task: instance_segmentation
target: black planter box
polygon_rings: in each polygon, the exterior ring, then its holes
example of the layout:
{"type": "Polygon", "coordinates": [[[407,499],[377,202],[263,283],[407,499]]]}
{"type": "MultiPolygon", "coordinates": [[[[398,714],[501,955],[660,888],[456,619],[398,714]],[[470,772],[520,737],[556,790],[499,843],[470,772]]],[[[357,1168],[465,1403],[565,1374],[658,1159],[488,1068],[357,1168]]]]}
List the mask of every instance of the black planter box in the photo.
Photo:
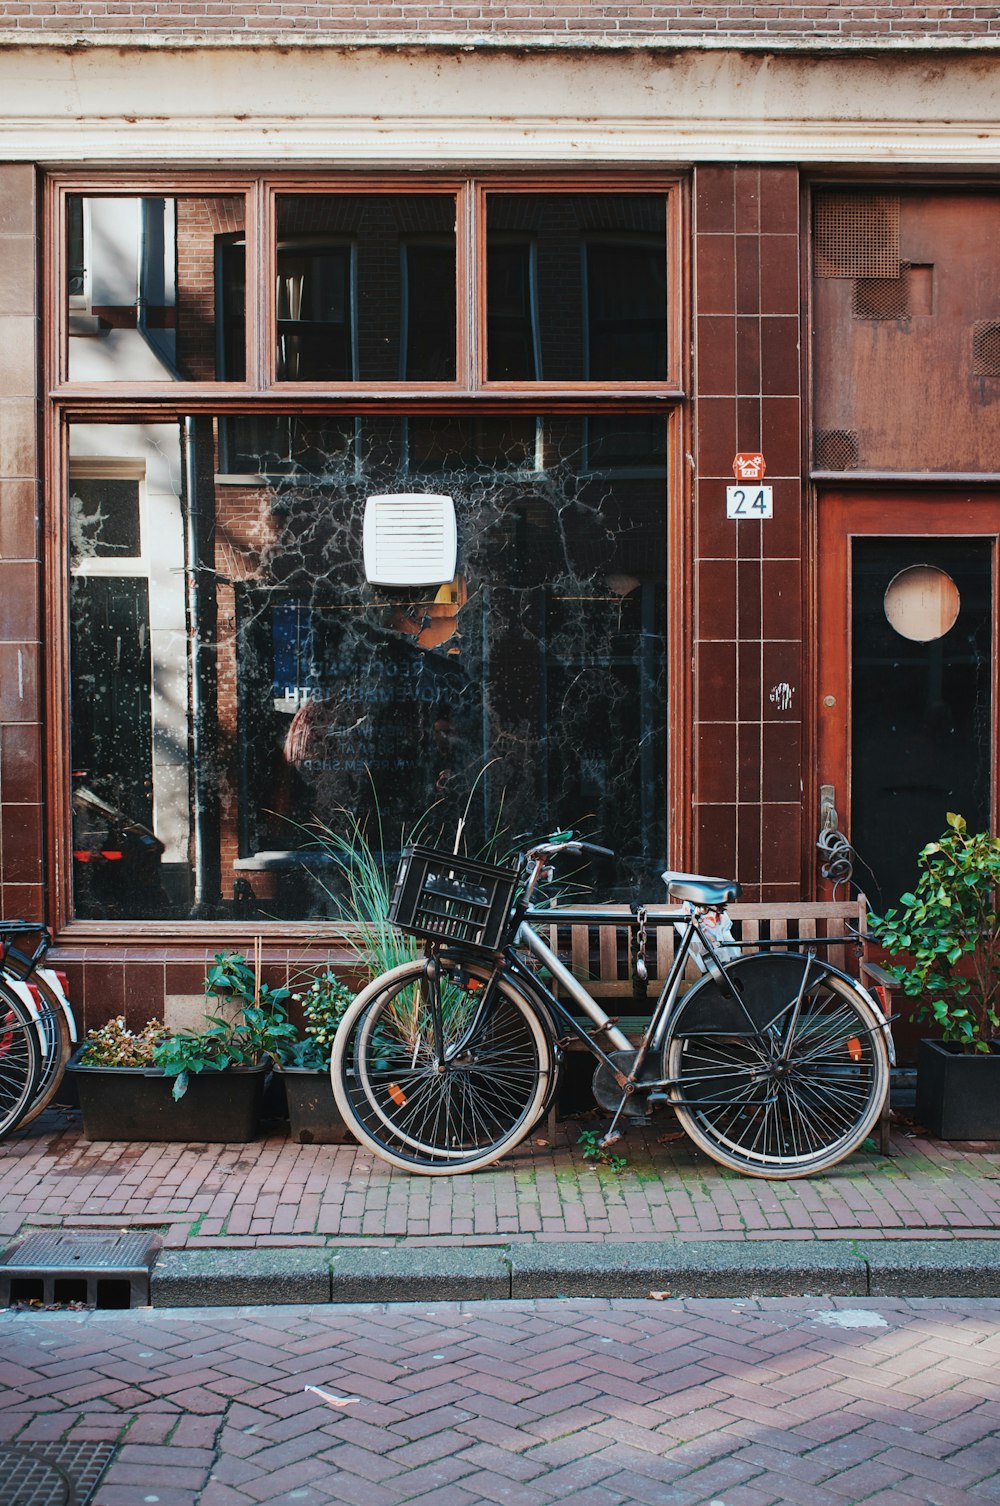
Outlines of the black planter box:
{"type": "Polygon", "coordinates": [[[945,1140],[1000,1140],[1000,1052],[994,1042],[989,1053],[969,1053],[954,1045],[926,1039],[919,1042],[915,1110],[917,1119],[934,1137],[945,1140]]]}
{"type": "Polygon", "coordinates": [[[284,1081],[287,1098],[291,1141],[303,1144],[341,1144],[350,1142],[352,1137],[346,1128],[333,1095],[329,1072],[295,1067],[284,1067],[280,1075],[284,1081]]]}
{"type": "Polygon", "coordinates": [[[77,1084],[83,1118],[84,1136],[87,1140],[219,1143],[243,1143],[257,1137],[267,1065],[191,1074],[185,1095],[176,1102],[172,1096],[173,1080],[157,1069],[81,1065],[73,1058],[67,1068],[77,1084]]]}

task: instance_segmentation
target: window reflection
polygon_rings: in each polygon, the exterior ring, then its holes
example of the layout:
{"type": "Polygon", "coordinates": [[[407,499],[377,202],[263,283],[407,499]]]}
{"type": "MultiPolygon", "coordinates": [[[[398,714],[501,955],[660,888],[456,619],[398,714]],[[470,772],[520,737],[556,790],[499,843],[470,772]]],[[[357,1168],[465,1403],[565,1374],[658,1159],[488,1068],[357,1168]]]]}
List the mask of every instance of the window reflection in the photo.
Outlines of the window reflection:
{"type": "Polygon", "coordinates": [[[75,914],[99,919],[222,914],[300,919],[337,913],[336,882],[322,855],[322,829],[345,831],[345,810],[380,827],[389,854],[420,815],[449,842],[464,812],[472,850],[497,830],[510,834],[572,825],[599,835],[620,853],[619,892],[650,888],[664,854],[666,569],[664,424],[596,417],[449,416],[431,418],[267,419],[230,420],[229,445],[267,439],[267,453],[239,452],[245,474],[228,476],[220,466],[220,424],[207,418],[171,425],[75,425],[72,432],[71,664],[75,914]],[[421,489],[452,494],[460,528],[456,577],[419,589],[374,587],[364,577],[361,525],[367,495],[421,489]],[[299,435],[294,468],[275,474],[275,458],[299,435]]]}
{"type": "Polygon", "coordinates": [[[243,291],[245,283],[244,204],[242,197],[113,197],[72,195],[67,198],[68,327],[68,376],[74,382],[167,382],[181,380],[243,380],[245,369],[243,291]]]}
{"type": "Polygon", "coordinates": [[[666,201],[663,195],[490,194],[487,206],[487,369],[489,380],[604,381],[663,381],[667,375],[666,201]]]}

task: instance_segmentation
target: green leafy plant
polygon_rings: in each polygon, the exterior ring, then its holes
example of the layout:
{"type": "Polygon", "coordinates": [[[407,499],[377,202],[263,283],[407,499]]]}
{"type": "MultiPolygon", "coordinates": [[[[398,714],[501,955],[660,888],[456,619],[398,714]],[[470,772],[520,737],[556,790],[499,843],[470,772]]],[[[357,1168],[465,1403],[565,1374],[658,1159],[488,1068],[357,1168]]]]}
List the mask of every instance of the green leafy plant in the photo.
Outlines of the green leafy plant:
{"type": "Polygon", "coordinates": [[[205,1030],[184,1031],[169,1035],[155,1045],[152,1052],[154,1064],[167,1075],[175,1078],[172,1095],[176,1101],[185,1095],[191,1074],[207,1071],[223,1071],[229,1067],[247,1067],[256,1065],[267,1054],[278,1060],[298,1033],[280,1007],[261,1008],[247,1003],[236,1021],[232,1022],[212,1016],[205,1030]]]}
{"type": "Polygon", "coordinates": [[[960,814],[948,813],[948,830],[936,841],[925,846],[919,856],[920,876],[913,892],[901,895],[901,910],[891,909],[882,917],[872,917],[871,932],[891,956],[905,954],[910,960],[892,965],[888,970],[899,980],[907,996],[918,1001],[912,1017],[940,1027],[944,1040],[977,1052],[989,1052],[991,1038],[1000,1031],[1000,909],[997,902],[1000,883],[1000,840],[985,833],[968,834],[966,821],[960,814]]]}
{"type": "Polygon", "coordinates": [[[283,1007],[290,994],[288,987],[273,987],[262,981],[260,974],[259,944],[255,952],[255,961],[252,965],[241,952],[217,953],[206,974],[205,995],[229,999],[241,1006],[248,1004],[266,1009],[283,1007]]]}
{"type": "Polygon", "coordinates": [[[606,1147],[602,1146],[597,1131],[586,1130],[581,1132],[577,1143],[582,1146],[583,1159],[594,1165],[604,1165],[616,1174],[620,1174],[627,1168],[628,1162],[626,1157],[612,1154],[606,1147]]]}
{"type": "Polygon", "coordinates": [[[327,1067],[336,1029],[354,996],[352,990],[328,968],[312,979],[302,991],[294,991],[291,998],[301,1006],[305,1022],[305,1035],[283,1051],[282,1060],[287,1065],[322,1070],[327,1067]]]}

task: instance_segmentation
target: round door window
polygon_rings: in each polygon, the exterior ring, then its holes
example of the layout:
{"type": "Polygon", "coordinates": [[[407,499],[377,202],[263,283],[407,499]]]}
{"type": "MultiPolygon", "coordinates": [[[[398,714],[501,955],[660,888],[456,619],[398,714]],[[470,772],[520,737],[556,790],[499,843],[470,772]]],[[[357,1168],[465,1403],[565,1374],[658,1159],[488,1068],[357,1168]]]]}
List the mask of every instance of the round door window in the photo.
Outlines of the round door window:
{"type": "Polygon", "coordinates": [[[885,591],[884,608],[886,618],[895,631],[907,639],[918,642],[929,642],[944,636],[955,623],[960,609],[960,594],[954,581],[945,570],[926,564],[909,566],[894,576],[885,591]]]}

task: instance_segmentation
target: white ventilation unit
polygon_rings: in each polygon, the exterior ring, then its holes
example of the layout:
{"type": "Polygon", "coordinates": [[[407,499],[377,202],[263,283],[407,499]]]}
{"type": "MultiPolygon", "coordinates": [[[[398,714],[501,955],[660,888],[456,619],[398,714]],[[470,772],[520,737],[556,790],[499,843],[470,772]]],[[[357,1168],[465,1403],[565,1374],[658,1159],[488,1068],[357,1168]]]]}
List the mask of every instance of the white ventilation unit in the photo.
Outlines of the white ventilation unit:
{"type": "Polygon", "coordinates": [[[379,495],[367,498],[364,519],[363,542],[365,573],[370,583],[388,586],[414,586],[439,585],[454,579],[457,562],[457,533],[454,503],[450,495],[416,493],[379,495]]]}

